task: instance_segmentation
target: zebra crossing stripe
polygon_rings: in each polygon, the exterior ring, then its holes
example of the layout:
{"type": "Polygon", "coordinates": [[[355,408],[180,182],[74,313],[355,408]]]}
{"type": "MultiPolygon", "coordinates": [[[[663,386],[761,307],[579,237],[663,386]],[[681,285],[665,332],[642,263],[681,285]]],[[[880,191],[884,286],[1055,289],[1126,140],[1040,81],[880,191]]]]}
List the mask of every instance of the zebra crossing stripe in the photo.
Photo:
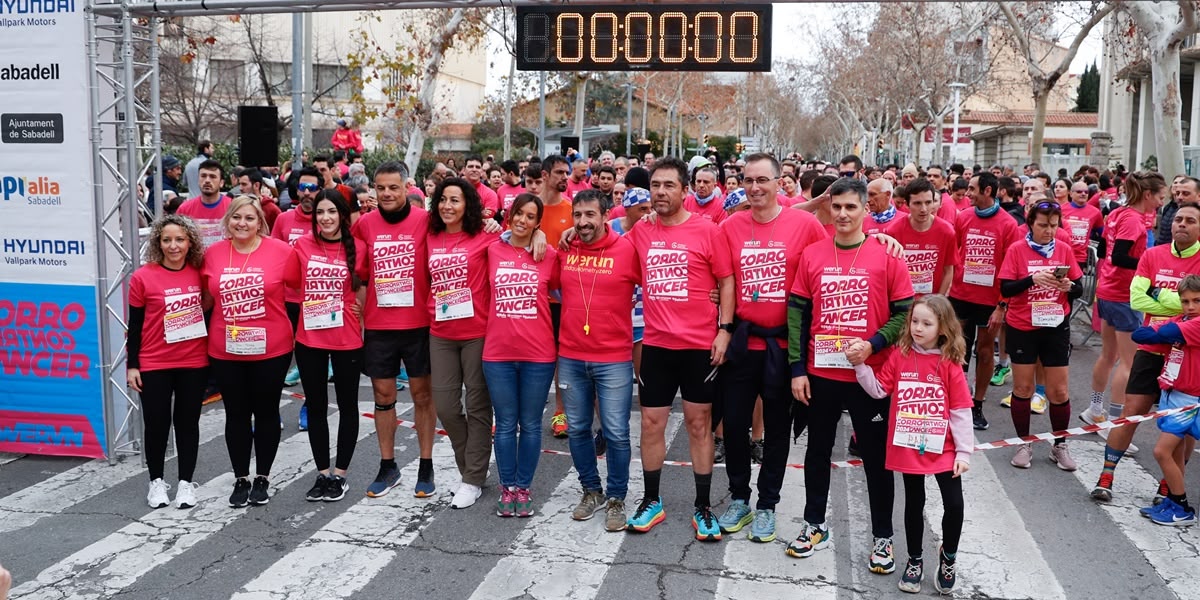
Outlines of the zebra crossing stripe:
{"type": "MultiPolygon", "coordinates": [[[[623,533],[611,533],[603,531],[603,514],[582,522],[572,520],[570,514],[580,495],[577,472],[571,468],[544,504],[541,512],[528,519],[524,528],[510,546],[511,553],[498,561],[471,596],[471,600],[485,600],[495,598],[515,598],[588,600],[596,597],[610,567],[627,535],[623,533]]],[[[682,423],[682,413],[671,412],[667,424],[665,437],[668,450],[682,423]]],[[[632,511],[635,491],[642,487],[642,473],[636,467],[630,470],[628,511],[632,511]]],[[[631,417],[631,448],[640,447],[640,419],[636,414],[631,417]]]]}
{"type": "MultiPolygon", "coordinates": [[[[198,506],[185,510],[167,508],[151,511],[141,518],[42,571],[36,578],[12,589],[12,598],[56,600],[64,598],[75,600],[99,600],[114,597],[153,569],[167,563],[255,509],[231,509],[225,500],[234,482],[233,474],[227,472],[201,485],[196,491],[198,506]]],[[[276,495],[298,480],[310,477],[314,468],[307,433],[293,434],[282,442],[273,468],[272,486],[276,495]]],[[[330,429],[336,431],[340,416],[336,413],[329,416],[330,429]]],[[[360,428],[358,441],[373,433],[370,428],[360,428]]]]}
{"type": "MultiPolygon", "coordinates": [[[[0,521],[0,535],[30,526],[45,518],[58,514],[105,491],[133,477],[146,474],[146,470],[138,458],[128,457],[113,465],[102,459],[87,462],[41,481],[22,490],[0,499],[0,514],[5,515],[0,521]]],[[[224,409],[216,409],[203,412],[199,421],[200,445],[210,442],[224,433],[224,409]]],[[[281,406],[291,401],[284,399],[281,406]]]]}

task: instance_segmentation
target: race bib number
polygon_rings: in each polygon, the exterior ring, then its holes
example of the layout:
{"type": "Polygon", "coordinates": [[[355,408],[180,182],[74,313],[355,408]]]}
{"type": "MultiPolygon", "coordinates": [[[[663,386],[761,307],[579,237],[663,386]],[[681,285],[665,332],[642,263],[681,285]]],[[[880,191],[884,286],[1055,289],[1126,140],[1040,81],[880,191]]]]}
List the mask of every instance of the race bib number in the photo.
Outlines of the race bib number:
{"type": "Polygon", "coordinates": [[[203,337],[207,335],[201,303],[201,298],[199,292],[165,296],[164,335],[166,343],[171,344],[203,337]]]}
{"type": "Polygon", "coordinates": [[[225,331],[225,342],[226,352],[230,354],[250,356],[255,355],[261,355],[266,353],[267,336],[266,329],[261,327],[241,327],[234,325],[227,325],[225,331]]]}
{"type": "Polygon", "coordinates": [[[437,293],[435,297],[435,320],[439,322],[470,318],[474,317],[473,300],[471,289],[461,289],[437,293]]]}
{"type": "Polygon", "coordinates": [[[203,241],[206,248],[210,247],[217,242],[224,238],[220,221],[200,220],[197,223],[203,241]]]}
{"type": "Polygon", "coordinates": [[[965,240],[964,283],[989,287],[994,285],[996,269],[995,264],[996,242],[991,236],[967,233],[965,240]]]}
{"type": "Polygon", "coordinates": [[[1175,380],[1178,378],[1184,357],[1184,352],[1182,347],[1178,346],[1173,346],[1165,362],[1163,370],[1159,378],[1160,388],[1165,390],[1173,388],[1175,380]]]}
{"type": "Polygon", "coordinates": [[[309,300],[304,302],[302,307],[304,327],[306,331],[339,328],[344,324],[344,306],[341,298],[328,298],[316,300],[309,300]]]}
{"type": "Polygon", "coordinates": [[[384,241],[375,243],[373,250],[374,288],[376,295],[376,302],[379,307],[414,307],[415,242],[409,241],[384,241]]]}
{"type": "Polygon", "coordinates": [[[915,450],[922,454],[927,453],[941,454],[944,450],[944,446],[948,427],[948,420],[938,417],[930,417],[904,412],[897,412],[893,440],[893,445],[915,450]]]}
{"type": "Polygon", "coordinates": [[[1065,318],[1063,308],[1058,302],[1031,302],[1031,321],[1033,326],[1038,327],[1056,327],[1062,323],[1065,318]]]}
{"type": "Polygon", "coordinates": [[[845,354],[844,347],[851,338],[833,335],[815,335],[814,340],[814,366],[825,368],[853,369],[845,354]]]}

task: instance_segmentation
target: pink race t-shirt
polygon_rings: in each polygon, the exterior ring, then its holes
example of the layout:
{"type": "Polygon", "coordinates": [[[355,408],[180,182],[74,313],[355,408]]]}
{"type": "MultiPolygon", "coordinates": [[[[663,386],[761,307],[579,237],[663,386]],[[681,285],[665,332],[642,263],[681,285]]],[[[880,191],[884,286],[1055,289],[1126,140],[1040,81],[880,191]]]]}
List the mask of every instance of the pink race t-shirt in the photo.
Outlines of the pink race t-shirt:
{"type": "MultiPolygon", "coordinates": [[[[1008,308],[1005,319],[1007,324],[1021,331],[1031,331],[1038,328],[1057,327],[1063,324],[1070,314],[1071,307],[1066,293],[1052,288],[1035,285],[1026,291],[1008,299],[1008,308]]],[[[1016,281],[1043,271],[1052,271],[1061,266],[1068,266],[1067,280],[1075,280],[1082,277],[1082,272],[1073,256],[1073,252],[1068,244],[1056,243],[1054,251],[1050,258],[1046,258],[1029,247],[1028,243],[1022,238],[1012,244],[1007,251],[998,276],[1002,280],[1016,281]]]]}
{"type": "Polygon", "coordinates": [[[507,214],[510,209],[515,198],[526,191],[522,186],[511,186],[507,184],[502,184],[495,192],[499,200],[501,209],[504,214],[507,214]]]}
{"type": "Polygon", "coordinates": [[[582,191],[593,189],[590,180],[586,178],[576,183],[572,178],[568,177],[567,182],[567,189],[565,193],[568,200],[572,200],[576,194],[582,191]]]}
{"type": "Polygon", "coordinates": [[[542,262],[535,261],[527,250],[516,248],[501,238],[488,246],[489,281],[492,288],[492,310],[487,322],[483,356],[484,361],[551,363],[556,362],[557,354],[549,306],[549,291],[559,287],[557,271],[557,253],[549,247],[542,262]]]}
{"type": "Polygon", "coordinates": [[[1105,222],[1104,233],[1107,256],[1098,262],[1098,276],[1097,297],[1106,301],[1128,303],[1130,299],[1130,286],[1135,270],[1119,267],[1110,262],[1117,240],[1128,240],[1133,242],[1129,255],[1138,260],[1147,250],[1147,231],[1142,213],[1130,207],[1120,207],[1109,214],[1105,222]]]}
{"type": "MultiPolygon", "coordinates": [[[[1179,284],[1183,277],[1190,274],[1200,274],[1200,252],[1188,258],[1182,258],[1175,255],[1172,243],[1153,247],[1146,250],[1139,260],[1136,276],[1147,278],[1153,287],[1177,292],[1179,284]]],[[[1143,324],[1156,328],[1171,319],[1171,316],[1158,316],[1145,313],[1143,324]]],[[[1150,349],[1146,346],[1138,346],[1143,349],[1150,349]]]]}
{"type": "Polygon", "coordinates": [[[1001,210],[987,219],[979,217],[974,209],[958,213],[956,223],[956,241],[958,249],[957,266],[949,294],[953,298],[977,304],[996,306],[1000,300],[999,281],[996,274],[1004,259],[1005,252],[1017,238],[1016,234],[1017,226],[1015,220],[1001,210]]]}
{"type": "Polygon", "coordinates": [[[427,247],[429,256],[427,263],[430,285],[428,308],[431,318],[431,334],[445,340],[465,341],[485,337],[491,298],[487,267],[488,248],[500,235],[481,232],[472,236],[462,232],[451,234],[442,232],[428,235],[427,247]]]}
{"type": "Polygon", "coordinates": [[[189,265],[178,271],[169,270],[156,263],[148,263],[133,273],[129,285],[129,307],[144,307],[145,314],[139,358],[139,370],[150,371],[178,368],[200,368],[208,365],[206,329],[201,301],[201,271],[189,265]]]}
{"type": "MultiPolygon", "coordinates": [[[[301,311],[296,333],[296,341],[310,348],[333,350],[353,350],[363,346],[360,319],[348,310],[356,301],[348,266],[348,258],[343,243],[320,240],[310,234],[295,240],[284,278],[287,284],[301,290],[301,311]]],[[[362,271],[368,258],[366,246],[361,240],[355,239],[355,270],[362,271]]]]}
{"type": "MultiPolygon", "coordinates": [[[[840,345],[852,338],[869,339],[891,318],[890,303],[914,297],[905,261],[888,255],[885,247],[874,238],[866,238],[863,244],[853,249],[838,249],[832,239],[808,246],[802,253],[791,293],[812,301],[813,315],[807,362],[807,374],[844,382],[856,382],[855,374],[840,345]]],[[[870,356],[865,363],[876,368],[884,363],[891,352],[890,348],[870,356]]]]}
{"type": "Polygon", "coordinates": [[[674,350],[693,349],[710,349],[717,330],[718,306],[709,299],[709,292],[717,287],[719,279],[732,276],[734,271],[726,238],[715,225],[700,215],[693,214],[683,223],[672,226],[639,222],[627,235],[637,249],[643,277],[644,335],[643,342],[648,345],[674,350]]]}
{"type": "Polygon", "coordinates": [[[1086,204],[1082,207],[1078,207],[1071,202],[1062,205],[1062,211],[1063,221],[1060,229],[1065,229],[1069,234],[1076,261],[1082,263],[1088,261],[1088,249],[1091,232],[1103,228],[1103,218],[1101,212],[1093,206],[1086,204]]]}
{"type": "MultiPolygon", "coordinates": [[[[312,237],[312,214],[304,214],[296,207],[279,215],[274,226],[271,231],[271,236],[294,246],[297,240],[305,236],[312,237]]],[[[299,304],[303,299],[303,294],[299,288],[287,287],[285,291],[285,302],[299,304]]]]}
{"type": "Polygon", "coordinates": [[[943,201],[939,203],[939,207],[936,216],[951,224],[955,224],[957,221],[957,215],[960,212],[952,201],[943,201]]]}
{"type": "Polygon", "coordinates": [[[903,216],[898,210],[892,219],[884,223],[876,222],[868,212],[863,221],[862,228],[863,233],[870,236],[886,232],[887,228],[897,221],[904,220],[903,216]]]}
{"type": "Polygon", "coordinates": [[[258,248],[248,255],[237,252],[229,240],[223,240],[206,251],[202,275],[202,287],[215,301],[209,329],[208,352],[210,357],[225,360],[259,360],[281,356],[293,350],[293,330],[283,302],[285,267],[293,249],[286,243],[270,237],[263,237],[258,248]]]}
{"type": "Polygon", "coordinates": [[[485,212],[490,210],[494,216],[500,209],[500,204],[497,193],[488,187],[482,181],[474,186],[480,197],[482,206],[485,212]]]}
{"type": "MultiPolygon", "coordinates": [[[[778,327],[787,323],[787,295],[793,284],[801,252],[810,245],[827,239],[824,229],[815,216],[808,212],[783,208],[775,218],[764,224],[756,222],[751,211],[743,211],[733,214],[721,224],[733,260],[738,318],[766,328],[778,327]]],[[[766,346],[764,339],[751,336],[748,341],[748,350],[764,350],[766,346]]],[[[787,347],[787,339],[779,339],[779,346],[787,347]]]]}
{"type": "Polygon", "coordinates": [[[1200,395],[1200,319],[1191,318],[1184,321],[1182,316],[1171,319],[1177,323],[1186,342],[1182,347],[1183,354],[1177,377],[1173,380],[1173,387],[1183,393],[1193,395],[1200,395]]]}
{"type": "Polygon", "coordinates": [[[428,307],[429,281],[426,269],[418,267],[427,263],[428,211],[413,205],[405,219],[394,225],[385,222],[381,211],[374,211],[361,217],[352,228],[352,235],[366,243],[370,259],[359,276],[367,287],[366,304],[364,311],[364,327],[368,330],[405,330],[429,327],[429,312],[428,307]]]}
{"type": "Polygon", "coordinates": [[[200,231],[204,247],[208,248],[225,238],[225,230],[221,227],[221,222],[229,207],[232,203],[232,199],[226,195],[222,195],[218,203],[211,207],[204,204],[200,196],[194,197],[182,203],[176,211],[176,214],[189,217],[195,222],[200,231]]]}
{"type": "Polygon", "coordinates": [[[633,243],[606,226],[606,236],[587,246],[576,237],[569,251],[558,253],[558,267],[561,279],[562,315],[559,337],[559,356],[581,361],[611,363],[632,361],[632,312],[635,286],[640,280],[640,266],[633,243]]]}
{"type": "Polygon", "coordinates": [[[947,266],[957,266],[958,255],[955,230],[951,224],[937,217],[933,217],[933,223],[927,231],[919,232],[914,229],[909,218],[900,217],[891,223],[885,233],[894,238],[904,247],[905,259],[916,298],[935,293],[940,290],[943,283],[947,266]]]}
{"type": "Polygon", "coordinates": [[[714,191],[713,199],[706,204],[701,205],[693,193],[689,193],[685,198],[683,205],[684,209],[693,214],[699,215],[715,224],[719,224],[728,216],[723,207],[723,197],[719,191],[714,191]]]}
{"type": "MultiPolygon", "coordinates": [[[[886,363],[875,371],[880,385],[891,397],[885,466],[888,470],[908,474],[928,475],[952,471],[959,446],[950,429],[950,413],[954,410],[974,407],[972,397],[961,366],[943,358],[940,354],[922,354],[912,351],[905,353],[898,350],[892,352],[886,363]],[[940,444],[941,452],[931,451],[940,444]],[[924,442],[925,452],[921,451],[920,442],[924,442]]],[[[970,447],[974,440],[962,440],[962,444],[970,447]]]]}

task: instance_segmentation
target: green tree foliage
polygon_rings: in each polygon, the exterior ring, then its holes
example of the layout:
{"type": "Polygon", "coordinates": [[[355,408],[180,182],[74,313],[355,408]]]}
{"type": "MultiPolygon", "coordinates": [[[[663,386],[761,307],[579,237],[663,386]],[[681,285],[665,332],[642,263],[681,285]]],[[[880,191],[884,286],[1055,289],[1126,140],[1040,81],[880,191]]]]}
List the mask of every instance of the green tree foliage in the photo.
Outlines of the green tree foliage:
{"type": "Polygon", "coordinates": [[[1099,99],[1100,77],[1097,65],[1094,61],[1090,66],[1086,67],[1084,72],[1080,77],[1075,106],[1072,112],[1089,113],[1093,113],[1098,112],[1099,99]]]}

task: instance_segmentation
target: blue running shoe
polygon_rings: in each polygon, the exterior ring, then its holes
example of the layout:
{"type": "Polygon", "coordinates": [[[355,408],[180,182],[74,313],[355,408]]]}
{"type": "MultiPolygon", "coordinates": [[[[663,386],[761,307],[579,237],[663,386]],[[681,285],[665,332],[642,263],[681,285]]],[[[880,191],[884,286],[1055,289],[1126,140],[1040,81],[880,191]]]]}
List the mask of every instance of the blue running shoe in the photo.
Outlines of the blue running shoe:
{"type": "Polygon", "coordinates": [[[754,519],[754,515],[747,502],[739,499],[733,499],[724,513],[718,519],[718,524],[723,533],[735,533],[751,523],[754,519]]]}
{"type": "Polygon", "coordinates": [[[1159,500],[1159,503],[1149,506],[1140,508],[1139,513],[1142,517],[1147,518],[1151,518],[1156,513],[1160,511],[1165,503],[1163,500],[1159,500]]]}
{"type": "Polygon", "coordinates": [[[298,366],[293,366],[287,373],[284,380],[284,385],[287,387],[296,386],[300,381],[300,376],[298,366]]]}
{"type": "Polygon", "coordinates": [[[368,497],[376,498],[386,495],[393,488],[399,484],[401,476],[398,466],[381,466],[376,478],[368,487],[366,493],[368,497]]]}
{"type": "Polygon", "coordinates": [[[308,416],[307,405],[301,406],[299,414],[298,423],[298,431],[308,431],[308,416]]]}
{"type": "Polygon", "coordinates": [[[1196,515],[1194,510],[1187,509],[1172,500],[1168,498],[1163,501],[1160,505],[1161,509],[1157,512],[1151,514],[1149,518],[1156,524],[1167,526],[1190,526],[1196,522],[1196,515]]]}
{"type": "Polygon", "coordinates": [[[665,512],[662,505],[661,497],[653,499],[649,499],[645,498],[640,502],[639,506],[632,516],[627,521],[628,530],[643,533],[650,531],[654,527],[665,520],[665,512]]]}
{"type": "Polygon", "coordinates": [[[425,479],[418,478],[414,490],[414,496],[418,498],[427,498],[433,495],[436,488],[433,475],[431,472],[427,480],[425,479]]]}
{"type": "Polygon", "coordinates": [[[334,379],[334,375],[333,368],[331,360],[328,365],[328,373],[327,380],[332,383],[334,379]]]}
{"type": "Polygon", "coordinates": [[[759,509],[754,514],[753,521],[748,538],[752,541],[760,543],[765,543],[770,542],[776,539],[775,524],[776,526],[776,519],[774,510],[764,509],[759,509]]]}
{"type": "Polygon", "coordinates": [[[696,508],[693,518],[693,526],[696,532],[695,536],[697,540],[713,542],[722,540],[722,534],[716,518],[713,514],[710,507],[696,508]]]}
{"type": "Polygon", "coordinates": [[[396,379],[396,384],[397,390],[402,390],[406,389],[409,385],[409,377],[407,373],[406,368],[402,366],[401,372],[396,379]]]}

